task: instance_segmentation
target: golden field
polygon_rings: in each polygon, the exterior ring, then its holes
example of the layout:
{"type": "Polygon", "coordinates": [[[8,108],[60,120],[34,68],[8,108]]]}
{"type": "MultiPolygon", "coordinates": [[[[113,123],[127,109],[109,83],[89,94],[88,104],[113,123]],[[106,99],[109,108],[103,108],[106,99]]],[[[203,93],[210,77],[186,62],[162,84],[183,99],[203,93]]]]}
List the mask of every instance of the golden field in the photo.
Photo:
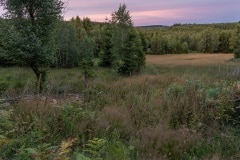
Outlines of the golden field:
{"type": "Polygon", "coordinates": [[[199,53],[197,54],[176,54],[158,55],[147,55],[146,58],[146,62],[147,64],[156,65],[209,65],[213,64],[213,65],[226,63],[226,62],[230,63],[234,56],[233,54],[211,54],[199,53]]]}

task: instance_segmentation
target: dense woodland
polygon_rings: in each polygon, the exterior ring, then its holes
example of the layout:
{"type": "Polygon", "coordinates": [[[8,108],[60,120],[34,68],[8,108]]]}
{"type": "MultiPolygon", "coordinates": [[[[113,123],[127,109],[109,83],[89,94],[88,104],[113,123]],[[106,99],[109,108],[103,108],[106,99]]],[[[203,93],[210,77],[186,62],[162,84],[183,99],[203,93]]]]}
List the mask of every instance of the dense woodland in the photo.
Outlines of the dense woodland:
{"type": "MultiPolygon", "coordinates": [[[[113,12],[110,19],[103,23],[93,22],[87,17],[82,19],[77,16],[66,22],[61,16],[64,4],[61,0],[50,0],[38,1],[0,0],[6,12],[0,20],[0,159],[33,160],[129,160],[162,159],[181,160],[204,159],[240,159],[240,111],[239,107],[240,85],[240,73],[238,57],[240,59],[240,23],[200,24],[175,24],[171,26],[151,26],[135,27],[130,14],[125,4],[120,4],[119,8],[113,12]],[[167,65],[146,63],[146,55],[176,54],[193,53],[224,55],[219,53],[234,54],[233,58],[214,64],[185,65],[177,64],[167,65]]],[[[191,57],[189,61],[197,58],[191,57]]]]}
{"type": "MultiPolygon", "coordinates": [[[[137,57],[140,56],[141,61],[138,67],[142,66],[144,63],[144,57],[142,43],[137,30],[133,27],[133,23],[125,5],[121,5],[119,10],[113,13],[112,19],[105,23],[92,22],[88,17],[81,19],[79,17],[73,18],[69,21],[58,20],[51,29],[52,31],[48,36],[48,40],[51,46],[51,51],[55,53],[48,52],[48,58],[51,58],[50,65],[52,67],[69,68],[81,66],[82,62],[87,59],[91,61],[95,58],[100,58],[100,65],[106,67],[110,67],[114,65],[118,65],[120,71],[124,68],[123,63],[125,63],[123,59],[130,55],[131,53],[133,57],[136,51],[137,57]],[[135,45],[133,49],[132,43],[135,45]]],[[[15,19],[1,19],[1,21],[1,59],[1,66],[15,64],[25,66],[24,62],[15,62],[11,56],[16,56],[23,53],[15,53],[11,55],[12,52],[24,52],[24,47],[22,47],[19,41],[22,41],[21,37],[17,37],[19,33],[17,26],[20,23],[15,19]],[[9,49],[15,47],[20,50],[9,49]],[[10,44],[13,40],[15,43],[10,44]]],[[[132,69],[137,71],[140,69],[138,68],[132,69]]],[[[31,45],[29,40],[27,45],[31,45]]]]}
{"type": "MultiPolygon", "coordinates": [[[[237,23],[220,23],[218,24],[176,24],[172,26],[135,27],[134,31],[138,36],[141,41],[141,46],[146,54],[154,54],[158,55],[167,54],[194,53],[232,53],[236,47],[237,39],[237,23]]],[[[94,58],[100,58],[102,63],[99,64],[102,65],[111,66],[110,62],[103,62],[108,60],[104,58],[105,54],[114,55],[112,47],[114,43],[114,32],[114,24],[111,22],[102,23],[98,22],[92,22],[88,17],[81,19],[77,16],[69,21],[60,21],[58,22],[53,34],[53,43],[55,52],[53,55],[53,59],[51,63],[51,67],[69,68],[80,66],[81,57],[84,45],[89,48],[89,57],[94,58]],[[84,39],[88,39],[87,46],[85,44],[84,39]]],[[[1,66],[11,65],[7,58],[4,59],[3,51],[1,54],[1,66]]],[[[1,19],[1,30],[4,31],[6,20],[1,19]]],[[[108,61],[112,61],[110,57],[108,61]]],[[[126,43],[129,43],[125,40],[126,43]]]]}
{"type": "MultiPolygon", "coordinates": [[[[239,33],[239,26],[237,30],[238,23],[201,24],[175,24],[172,26],[155,26],[133,27],[133,22],[124,24],[128,27],[132,28],[127,33],[123,31],[124,27],[119,23],[126,23],[114,19],[108,20],[104,23],[97,22],[93,22],[87,17],[81,19],[77,16],[68,21],[58,21],[51,35],[51,44],[54,53],[51,54],[50,66],[52,67],[69,68],[81,66],[81,61],[86,55],[90,61],[96,58],[100,59],[99,66],[110,67],[117,66],[120,71],[120,64],[122,60],[123,51],[120,51],[122,45],[127,49],[127,44],[131,44],[135,40],[139,49],[146,54],[152,54],[156,55],[169,54],[192,53],[231,53],[236,52],[236,58],[239,57],[237,50],[239,33]],[[131,40],[130,36],[135,36],[135,38],[131,40]],[[122,38],[121,43],[119,43],[120,37],[122,38]],[[120,44],[124,42],[126,44],[120,44]]],[[[1,34],[7,33],[6,29],[15,29],[11,25],[11,20],[1,19],[1,34]]],[[[16,63],[8,58],[4,52],[0,52],[1,60],[0,66],[8,66],[16,63]]],[[[131,17],[124,7],[124,11],[118,10],[119,14],[123,13],[128,15],[127,20],[131,21],[131,17]]],[[[2,35],[2,40],[0,41],[2,47],[6,42],[6,38],[5,40],[2,35]]],[[[18,65],[24,65],[24,63],[17,63],[18,65]]],[[[134,70],[138,72],[139,68],[134,70]]],[[[130,52],[130,47],[129,50],[126,54],[130,52]]]]}

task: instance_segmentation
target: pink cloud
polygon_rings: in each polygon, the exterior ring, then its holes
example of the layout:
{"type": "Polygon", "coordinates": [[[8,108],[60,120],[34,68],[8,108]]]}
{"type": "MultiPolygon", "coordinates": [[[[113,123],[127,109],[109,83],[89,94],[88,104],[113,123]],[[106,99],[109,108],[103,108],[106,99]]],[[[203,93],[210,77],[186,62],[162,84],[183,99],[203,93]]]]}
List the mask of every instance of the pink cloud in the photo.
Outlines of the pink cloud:
{"type": "MultiPolygon", "coordinates": [[[[231,1],[232,3],[223,0],[217,1],[216,0],[212,1],[205,0],[192,2],[186,1],[181,2],[177,1],[170,1],[149,3],[145,2],[138,3],[136,0],[132,0],[127,3],[127,9],[129,10],[135,25],[158,24],[163,24],[170,25],[176,23],[204,23],[208,22],[213,23],[217,22],[230,21],[238,20],[237,15],[235,10],[237,3],[240,4],[237,0],[231,1]]],[[[82,3],[76,0],[72,0],[69,5],[69,9],[64,16],[66,20],[78,15],[82,18],[85,17],[89,17],[91,20],[96,21],[104,22],[106,17],[111,18],[111,13],[117,9],[120,3],[120,2],[104,0],[103,1],[89,0],[82,3]]]]}
{"type": "Polygon", "coordinates": [[[64,16],[64,19],[67,20],[71,19],[72,17],[76,17],[77,15],[82,19],[85,17],[87,17],[91,19],[91,21],[104,22],[105,22],[105,19],[108,18],[110,19],[111,18],[111,14],[108,13],[104,14],[90,14],[82,15],[78,15],[78,12],[72,11],[71,10],[71,14],[68,14],[64,16]]]}
{"type": "Polygon", "coordinates": [[[144,17],[148,18],[146,17],[150,17],[154,18],[155,17],[162,18],[166,17],[171,18],[181,18],[182,16],[183,15],[179,14],[183,9],[171,9],[167,10],[160,10],[146,11],[134,12],[133,11],[132,16],[137,18],[138,17],[144,17]]]}
{"type": "MultiPolygon", "coordinates": [[[[127,5],[127,9],[129,10],[135,25],[146,25],[157,24],[170,25],[176,23],[204,23],[227,22],[231,22],[240,20],[239,12],[240,0],[152,0],[148,1],[130,0],[78,0],[64,0],[66,8],[63,16],[67,20],[78,15],[80,18],[87,17],[94,21],[99,21],[104,22],[106,17],[111,18],[111,13],[117,10],[120,3],[124,3],[127,5]]],[[[0,14],[4,12],[0,5],[0,14]]]]}

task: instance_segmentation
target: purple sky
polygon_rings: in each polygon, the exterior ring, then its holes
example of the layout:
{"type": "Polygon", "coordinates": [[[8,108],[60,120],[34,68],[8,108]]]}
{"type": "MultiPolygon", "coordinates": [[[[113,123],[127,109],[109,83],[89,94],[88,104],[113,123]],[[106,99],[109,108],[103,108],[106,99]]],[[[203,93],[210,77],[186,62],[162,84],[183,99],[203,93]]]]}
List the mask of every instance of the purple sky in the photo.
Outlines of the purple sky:
{"type": "MultiPolygon", "coordinates": [[[[120,3],[125,3],[129,11],[135,26],[144,25],[171,25],[175,23],[212,23],[231,22],[235,22],[240,21],[240,0],[150,0],[146,1],[142,0],[63,0],[66,5],[66,12],[63,17],[67,20],[78,15],[80,18],[87,17],[94,21],[105,21],[106,17],[111,18],[111,13],[117,10],[120,3]]],[[[2,12],[0,9],[0,13],[2,12]]]]}

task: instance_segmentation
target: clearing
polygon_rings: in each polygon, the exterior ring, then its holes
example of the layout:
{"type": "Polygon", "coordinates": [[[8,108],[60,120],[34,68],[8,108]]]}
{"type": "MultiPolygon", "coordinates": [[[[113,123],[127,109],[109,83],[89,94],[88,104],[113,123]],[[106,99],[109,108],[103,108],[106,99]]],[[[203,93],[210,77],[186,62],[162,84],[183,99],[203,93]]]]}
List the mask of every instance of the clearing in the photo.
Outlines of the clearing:
{"type": "Polygon", "coordinates": [[[234,58],[233,54],[213,54],[200,53],[196,54],[176,54],[158,55],[147,55],[146,58],[146,62],[147,64],[158,65],[209,65],[222,64],[228,62],[232,62],[233,56],[234,58]]]}

